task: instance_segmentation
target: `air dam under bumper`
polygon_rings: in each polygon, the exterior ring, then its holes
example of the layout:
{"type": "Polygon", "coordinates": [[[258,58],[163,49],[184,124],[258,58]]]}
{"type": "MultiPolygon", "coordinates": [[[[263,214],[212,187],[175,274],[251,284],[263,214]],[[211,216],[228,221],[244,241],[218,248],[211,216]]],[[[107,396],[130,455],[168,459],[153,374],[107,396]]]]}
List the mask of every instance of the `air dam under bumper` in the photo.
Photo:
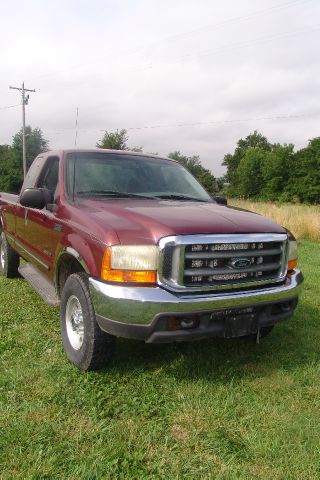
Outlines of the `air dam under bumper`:
{"type": "Polygon", "coordinates": [[[238,292],[180,295],[168,291],[160,287],[132,287],[111,285],[89,277],[90,290],[98,324],[102,330],[119,337],[138,339],[151,343],[160,343],[176,341],[183,341],[204,338],[211,336],[237,337],[257,332],[259,328],[272,325],[291,316],[297,303],[298,296],[302,288],[303,276],[299,270],[295,270],[292,274],[288,276],[284,284],[267,288],[238,292]]]}

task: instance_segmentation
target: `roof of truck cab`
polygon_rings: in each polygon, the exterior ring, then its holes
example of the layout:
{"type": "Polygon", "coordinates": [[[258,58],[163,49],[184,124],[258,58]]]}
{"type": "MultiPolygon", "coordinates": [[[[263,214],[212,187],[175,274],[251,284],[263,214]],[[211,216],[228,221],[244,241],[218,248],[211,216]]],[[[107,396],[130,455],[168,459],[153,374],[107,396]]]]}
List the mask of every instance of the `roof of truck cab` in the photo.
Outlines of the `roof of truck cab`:
{"type": "Polygon", "coordinates": [[[151,154],[139,152],[127,150],[123,150],[107,149],[95,148],[97,149],[69,149],[49,150],[38,155],[40,156],[44,154],[47,155],[54,155],[61,156],[68,153],[105,153],[136,156],[150,158],[169,160],[175,162],[176,160],[166,157],[150,153],[151,154]]]}

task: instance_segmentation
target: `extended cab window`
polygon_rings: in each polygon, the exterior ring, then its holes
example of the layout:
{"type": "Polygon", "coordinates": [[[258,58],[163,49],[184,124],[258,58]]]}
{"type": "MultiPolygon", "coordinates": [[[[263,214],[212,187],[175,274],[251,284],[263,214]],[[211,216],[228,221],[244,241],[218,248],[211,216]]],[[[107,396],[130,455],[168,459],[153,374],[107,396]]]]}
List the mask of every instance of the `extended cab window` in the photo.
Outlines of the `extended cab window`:
{"type": "Polygon", "coordinates": [[[52,200],[54,200],[56,193],[58,183],[59,163],[59,157],[49,157],[47,160],[42,172],[37,183],[37,188],[44,188],[50,191],[52,195],[52,200]]]}
{"type": "Polygon", "coordinates": [[[33,162],[28,171],[25,179],[23,185],[22,189],[25,190],[26,188],[30,188],[34,187],[37,179],[39,175],[44,164],[45,160],[43,156],[39,157],[37,157],[33,162]]]}

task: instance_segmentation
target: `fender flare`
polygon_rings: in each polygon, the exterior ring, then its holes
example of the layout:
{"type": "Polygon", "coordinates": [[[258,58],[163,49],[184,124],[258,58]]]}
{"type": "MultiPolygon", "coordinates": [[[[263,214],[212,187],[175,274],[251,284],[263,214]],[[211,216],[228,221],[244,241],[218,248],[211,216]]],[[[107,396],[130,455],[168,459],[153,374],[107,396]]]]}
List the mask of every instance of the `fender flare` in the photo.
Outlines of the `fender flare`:
{"type": "Polygon", "coordinates": [[[77,261],[82,267],[87,274],[91,274],[90,273],[89,269],[85,261],[78,251],[76,250],[72,247],[68,246],[69,247],[65,247],[60,251],[56,260],[55,277],[55,285],[59,284],[58,283],[58,278],[59,264],[61,257],[65,256],[70,256],[76,259],[77,261]]]}

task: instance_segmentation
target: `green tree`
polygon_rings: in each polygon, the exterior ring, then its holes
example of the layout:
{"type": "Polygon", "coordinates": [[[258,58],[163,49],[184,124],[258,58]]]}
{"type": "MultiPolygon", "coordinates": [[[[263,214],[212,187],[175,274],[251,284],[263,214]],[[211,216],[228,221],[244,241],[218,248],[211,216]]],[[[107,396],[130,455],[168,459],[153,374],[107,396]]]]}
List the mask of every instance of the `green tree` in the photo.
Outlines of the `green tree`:
{"type": "Polygon", "coordinates": [[[210,194],[218,193],[219,189],[216,178],[213,175],[210,170],[202,166],[199,156],[193,156],[189,157],[184,155],[179,151],[175,151],[168,154],[168,157],[172,159],[177,161],[192,173],[210,194]]]}
{"type": "Polygon", "coordinates": [[[244,156],[241,159],[235,175],[236,184],[234,187],[234,191],[238,196],[246,198],[252,197],[257,198],[259,195],[263,186],[262,165],[265,159],[265,153],[262,149],[254,147],[250,147],[246,149],[244,156]]]}
{"type": "Polygon", "coordinates": [[[271,152],[265,152],[261,164],[261,172],[263,179],[263,185],[259,196],[264,199],[273,201],[278,200],[286,189],[289,181],[291,168],[294,157],[294,144],[286,145],[275,144],[273,147],[271,152]]]}
{"type": "Polygon", "coordinates": [[[128,138],[127,131],[128,130],[122,129],[120,131],[118,130],[111,132],[106,131],[104,135],[100,141],[95,144],[99,148],[107,149],[122,150],[128,150],[139,153],[143,151],[143,149],[141,146],[129,147],[127,145],[128,138]]]}
{"type": "Polygon", "coordinates": [[[294,153],[294,144],[270,144],[267,139],[256,131],[244,139],[239,140],[234,153],[225,155],[223,164],[227,167],[226,181],[230,184],[227,190],[228,195],[275,201],[297,201],[311,203],[320,203],[320,137],[312,138],[306,147],[294,153]]]}
{"type": "Polygon", "coordinates": [[[99,148],[107,149],[122,150],[128,150],[126,141],[127,142],[128,140],[127,131],[125,129],[117,130],[114,132],[108,132],[107,130],[102,138],[96,145],[99,148]]]}
{"type": "MultiPolygon", "coordinates": [[[[49,146],[49,142],[43,136],[41,129],[37,128],[32,129],[30,126],[26,126],[25,132],[26,134],[26,152],[27,168],[29,168],[31,164],[34,159],[38,154],[48,150],[49,146]]],[[[13,149],[14,149],[22,159],[22,128],[18,133],[14,135],[12,145],[13,149]]]]}
{"type": "Polygon", "coordinates": [[[225,178],[228,183],[230,183],[229,192],[232,195],[237,194],[236,192],[237,170],[242,159],[245,155],[248,148],[258,149],[265,151],[271,151],[273,145],[268,142],[267,138],[255,130],[252,134],[248,135],[245,139],[241,139],[237,142],[237,146],[233,154],[228,153],[224,157],[222,164],[227,167],[227,170],[225,178]]]}
{"type": "Polygon", "coordinates": [[[320,203],[320,137],[317,137],[310,140],[307,147],[297,151],[290,166],[289,179],[284,195],[285,199],[297,199],[302,202],[315,203],[320,203]]]}
{"type": "Polygon", "coordinates": [[[11,193],[18,193],[20,190],[23,178],[22,158],[17,151],[8,145],[0,145],[0,191],[3,191],[11,193]]]}
{"type": "Polygon", "coordinates": [[[228,186],[228,183],[225,175],[221,177],[219,177],[216,179],[217,183],[217,193],[220,195],[226,195],[227,190],[228,186]]]}

